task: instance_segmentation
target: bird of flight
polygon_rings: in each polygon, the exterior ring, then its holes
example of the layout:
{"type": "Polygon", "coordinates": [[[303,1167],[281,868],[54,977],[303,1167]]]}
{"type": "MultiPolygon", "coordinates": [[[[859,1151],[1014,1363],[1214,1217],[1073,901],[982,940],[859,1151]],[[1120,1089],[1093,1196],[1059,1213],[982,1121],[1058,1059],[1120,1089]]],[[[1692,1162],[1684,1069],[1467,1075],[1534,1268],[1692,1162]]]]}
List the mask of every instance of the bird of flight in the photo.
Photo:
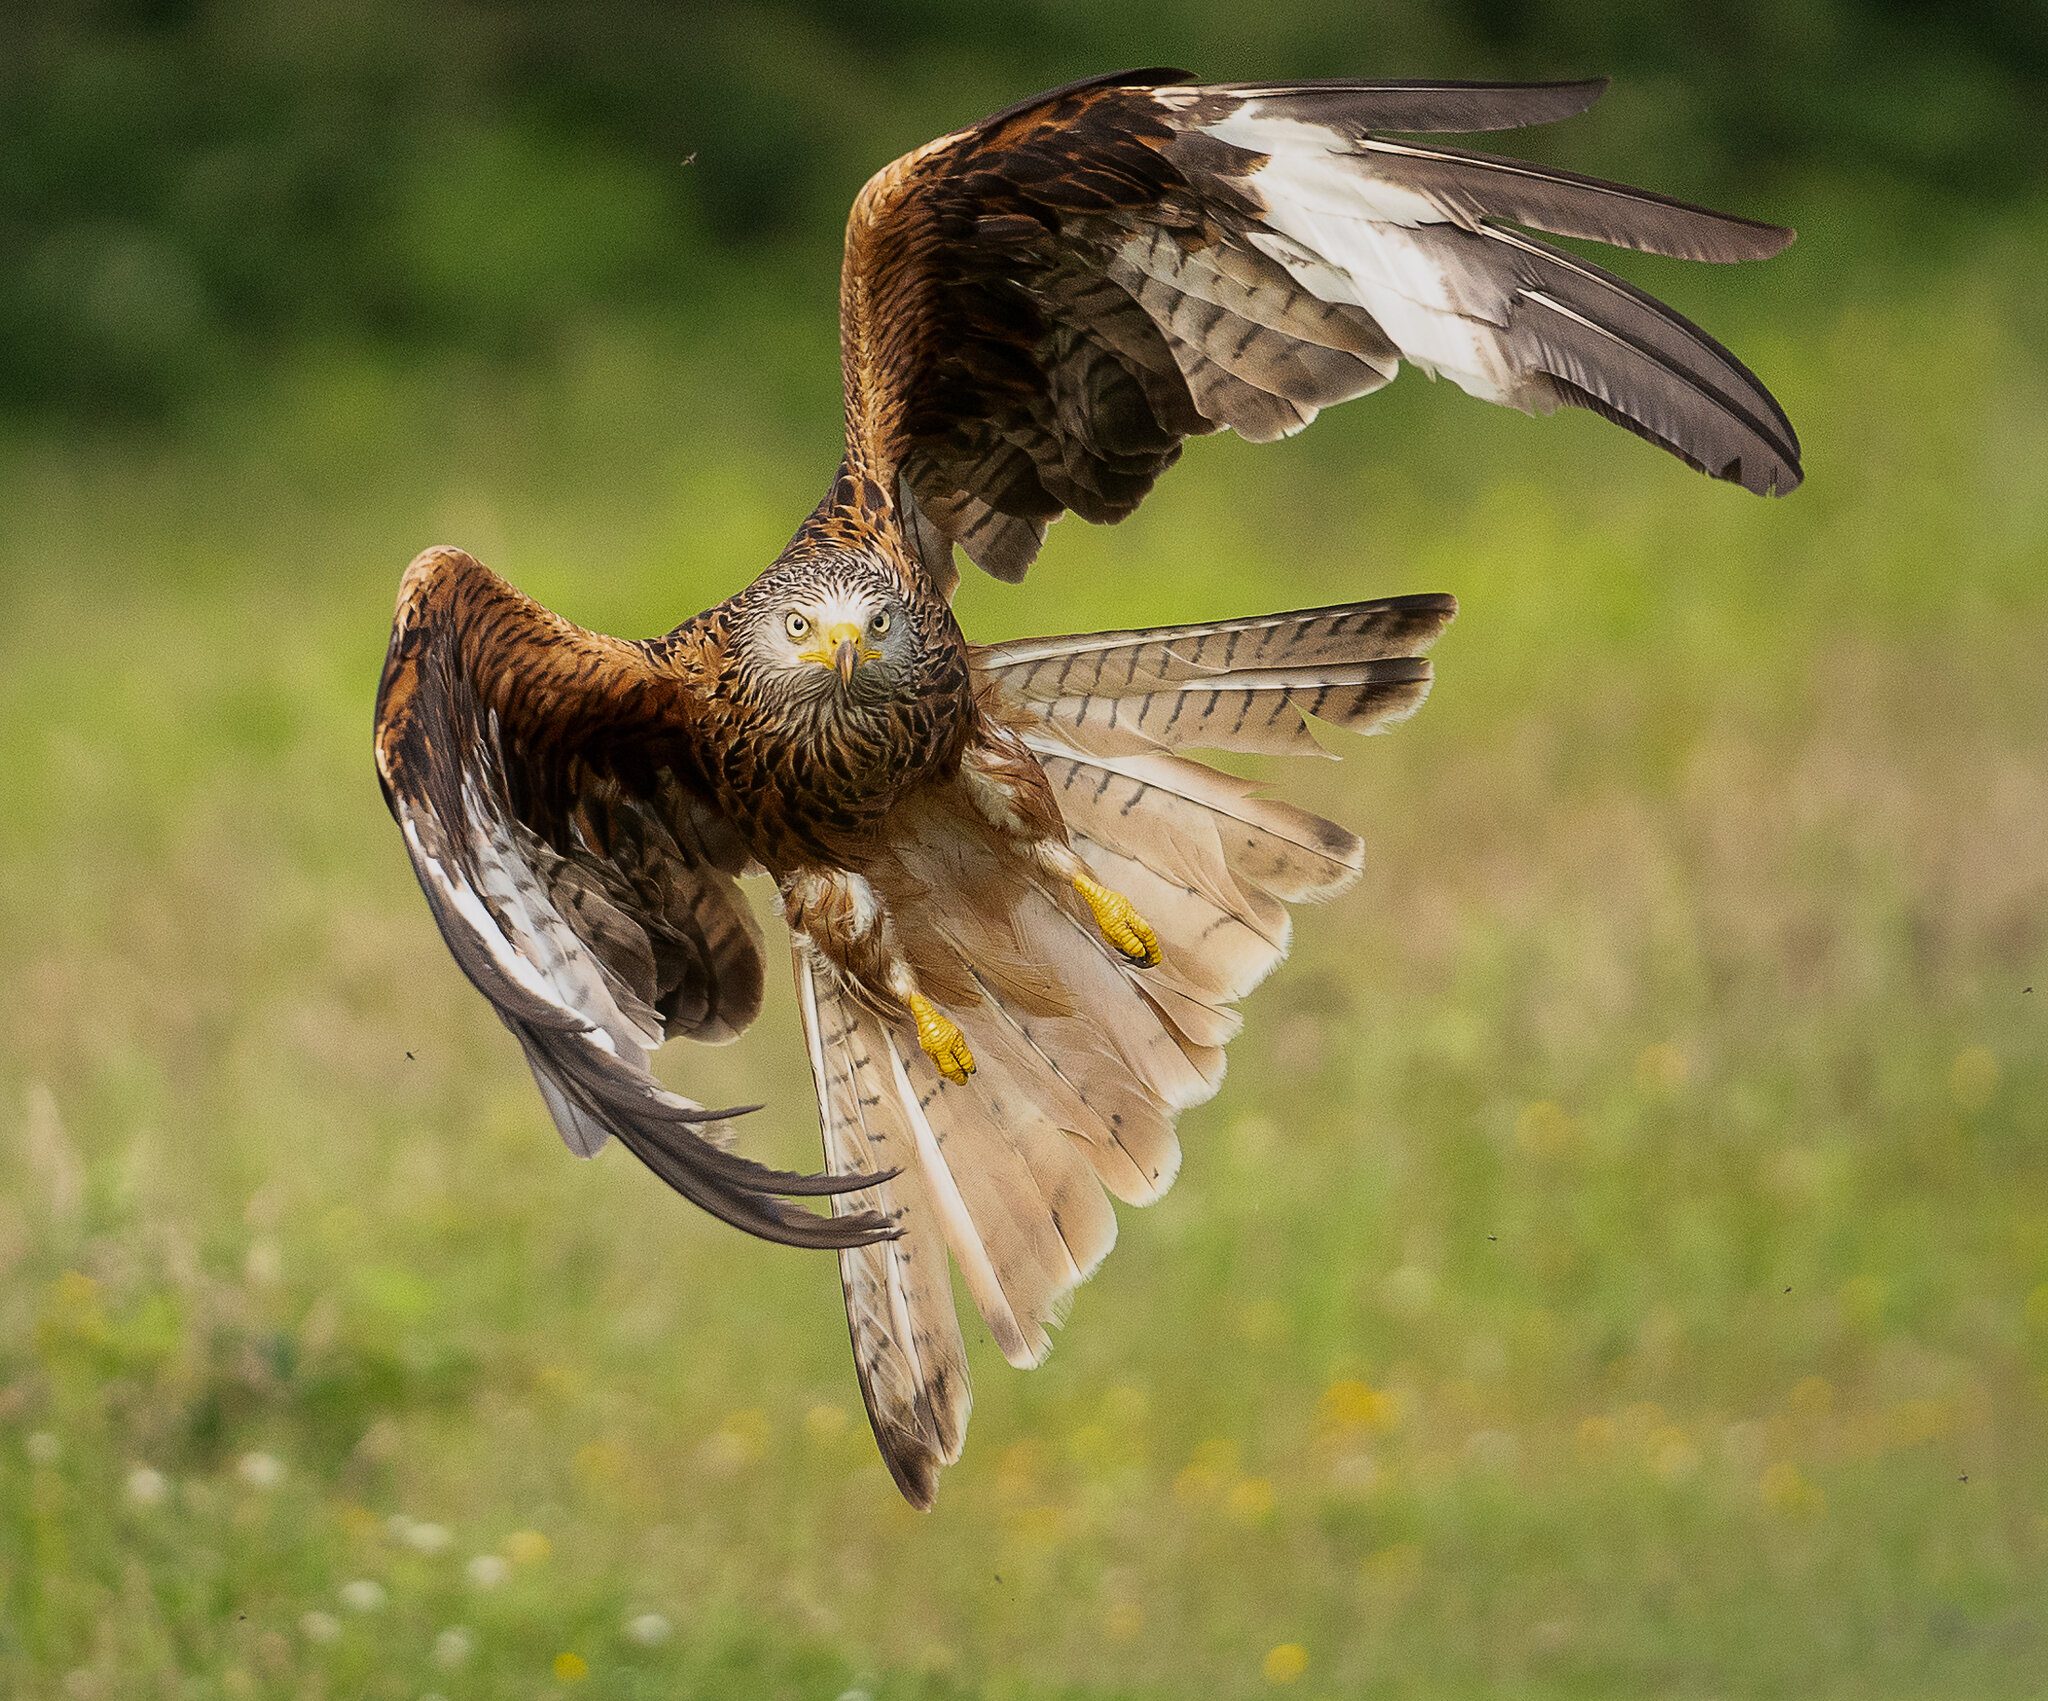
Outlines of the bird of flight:
{"type": "Polygon", "coordinates": [[[1204,85],[1155,69],[1102,77],[1043,95],[916,150],[875,175],[852,208],[840,295],[846,446],[836,481],[778,559],[746,588],[659,638],[632,642],[580,630],[455,548],[427,550],[405,572],[377,706],[378,771],[435,919],[455,959],[518,1039],[563,1139],[585,1157],[614,1137],[687,1199],[767,1240],[837,1249],[859,1382],[880,1450],[905,1497],[923,1507],[962,1446],[970,1390],[948,1259],[1010,1363],[1037,1364],[1063,1300],[1110,1249],[1119,1201],[1156,1200],[1179,1168],[1176,1114],[1216,1093],[1239,1001],[1287,952],[1290,904],[1330,898],[1356,877],[1363,849],[1355,836],[1180,752],[1315,753],[1307,717],[1364,732],[1411,714],[1431,683],[1425,652],[1456,609],[1450,596],[1420,595],[1182,626],[972,646],[952,616],[956,549],[999,579],[1020,581],[1061,513],[1112,523],[1132,513],[1190,436],[1224,430],[1268,442],[1391,380],[1404,361],[1523,412],[1589,408],[1713,476],[1768,494],[1799,482],[1798,440],[1770,394],[1732,354],[1672,310],[1530,229],[1717,263],[1774,255],[1792,233],[1579,175],[1407,138],[1538,125],[1583,111],[1605,83],[1204,85]],[[772,879],[786,924],[823,1134],[822,1174],[776,1172],[730,1149],[732,1111],[708,1110],[657,1083],[649,1059],[668,1037],[729,1042],[762,1008],[765,942],[737,880],[772,879]]]}

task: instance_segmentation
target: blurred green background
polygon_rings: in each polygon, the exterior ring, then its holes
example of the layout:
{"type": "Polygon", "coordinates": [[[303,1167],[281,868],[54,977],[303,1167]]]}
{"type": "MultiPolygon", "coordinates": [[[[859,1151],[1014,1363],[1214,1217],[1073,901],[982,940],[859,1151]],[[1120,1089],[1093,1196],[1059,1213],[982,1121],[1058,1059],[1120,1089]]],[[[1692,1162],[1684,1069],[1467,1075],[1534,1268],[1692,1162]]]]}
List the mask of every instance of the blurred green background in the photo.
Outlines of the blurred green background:
{"type": "MultiPolygon", "coordinates": [[[[2048,488],[2048,24],[2037,4],[1186,4],[558,5],[25,0],[0,19],[0,1692],[27,1697],[1439,1697],[2037,1697],[2048,1678],[2048,488]],[[1422,716],[1287,788],[1368,834],[1365,885],[1302,922],[1295,958],[1255,999],[1222,1096],[1185,1119],[1186,1171],[1086,1290],[1048,1366],[1021,1377],[976,1338],[979,1411],[932,1517],[901,1507],[864,1434],[830,1261],[751,1244],[688,1210],[623,1157],[566,1158],[509,1041],[444,956],[375,792],[368,713],[398,571],[420,545],[456,541],[587,625],[644,634],[718,599],[774,555],[836,459],[836,242],[850,195],[889,156],[1041,85],[1149,62],[1216,77],[1616,75],[1595,112],[1512,146],[1801,227],[1782,260],[1722,271],[1628,256],[1619,269],[1706,322],[1774,386],[1807,442],[1809,484],[1781,503],[1710,485],[1590,417],[1528,421],[1412,378],[1273,449],[1206,440],[1124,528],[1060,527],[1027,588],[969,583],[962,618],[981,637],[1217,615],[1413,589],[1462,597],[1422,716]]],[[[787,998],[740,1045],[664,1065],[707,1101],[765,1099],[755,1150],[803,1162],[815,1129],[787,998]]]]}

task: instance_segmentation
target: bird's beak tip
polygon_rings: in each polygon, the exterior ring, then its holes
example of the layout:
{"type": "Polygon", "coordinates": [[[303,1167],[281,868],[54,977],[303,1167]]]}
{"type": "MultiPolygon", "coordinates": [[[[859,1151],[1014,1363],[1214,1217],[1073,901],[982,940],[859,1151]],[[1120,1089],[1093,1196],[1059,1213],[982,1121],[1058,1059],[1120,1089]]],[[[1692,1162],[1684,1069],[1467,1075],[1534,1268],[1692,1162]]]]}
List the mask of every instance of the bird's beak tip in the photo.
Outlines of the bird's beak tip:
{"type": "Polygon", "coordinates": [[[851,639],[841,639],[834,652],[833,665],[843,685],[850,684],[860,660],[858,646],[851,639]]]}

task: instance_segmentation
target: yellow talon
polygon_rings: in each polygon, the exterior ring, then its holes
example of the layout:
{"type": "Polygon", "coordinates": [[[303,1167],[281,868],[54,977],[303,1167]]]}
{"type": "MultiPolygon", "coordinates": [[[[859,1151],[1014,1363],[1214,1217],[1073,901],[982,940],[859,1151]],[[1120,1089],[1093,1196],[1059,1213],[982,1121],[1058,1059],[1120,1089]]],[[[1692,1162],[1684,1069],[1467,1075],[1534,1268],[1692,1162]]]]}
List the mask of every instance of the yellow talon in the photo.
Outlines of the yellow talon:
{"type": "Polygon", "coordinates": [[[920,1045],[946,1079],[958,1085],[964,1085],[977,1066],[960,1027],[943,1014],[926,998],[919,994],[912,994],[907,1002],[915,1023],[920,1045]]]}
{"type": "Polygon", "coordinates": [[[1157,967],[1163,960],[1157,936],[1126,897],[1103,886],[1084,873],[1074,876],[1074,887],[1088,904],[1104,937],[1126,957],[1143,967],[1157,967]]]}

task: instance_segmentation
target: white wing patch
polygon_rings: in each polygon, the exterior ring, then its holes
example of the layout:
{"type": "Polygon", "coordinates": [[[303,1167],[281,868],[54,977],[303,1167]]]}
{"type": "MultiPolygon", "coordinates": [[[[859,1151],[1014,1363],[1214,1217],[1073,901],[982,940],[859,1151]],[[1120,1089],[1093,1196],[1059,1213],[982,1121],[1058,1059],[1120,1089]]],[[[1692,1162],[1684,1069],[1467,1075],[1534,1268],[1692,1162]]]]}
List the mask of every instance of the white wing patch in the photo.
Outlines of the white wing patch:
{"type": "Polygon", "coordinates": [[[1437,198],[1375,175],[1370,154],[1326,126],[1269,114],[1256,99],[1204,131],[1233,146],[1268,157],[1249,174],[1248,185],[1264,201],[1266,231],[1251,231],[1248,239],[1321,300],[1363,307],[1408,360],[1484,400],[1523,406],[1525,385],[1499,334],[1506,322],[1507,298],[1497,284],[1476,289],[1464,268],[1456,265],[1430,228],[1468,230],[1475,226],[1437,198]]]}

